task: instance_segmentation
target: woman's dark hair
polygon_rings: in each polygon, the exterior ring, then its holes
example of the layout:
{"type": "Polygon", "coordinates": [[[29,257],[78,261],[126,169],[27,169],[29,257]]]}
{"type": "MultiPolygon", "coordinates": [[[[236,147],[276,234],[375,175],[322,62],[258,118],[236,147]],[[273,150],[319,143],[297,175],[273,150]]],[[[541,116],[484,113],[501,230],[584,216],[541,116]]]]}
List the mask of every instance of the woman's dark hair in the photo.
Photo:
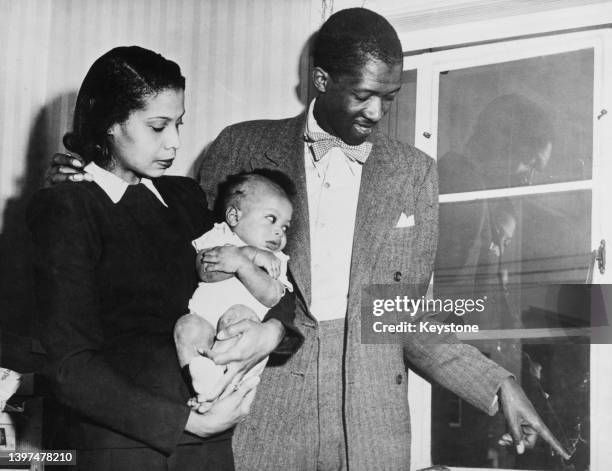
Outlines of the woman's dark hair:
{"type": "Polygon", "coordinates": [[[65,134],[63,141],[68,150],[80,154],[87,163],[92,161],[105,168],[110,162],[111,154],[108,145],[107,131],[114,124],[126,121],[131,112],[144,108],[146,99],[168,89],[185,89],[185,80],[177,64],[150,50],[135,46],[114,48],[103,55],[94,62],[83,81],[76,102],[72,131],[65,134]]]}
{"type": "Polygon", "coordinates": [[[389,22],[382,16],[370,10],[363,8],[350,8],[333,13],[321,27],[315,36],[312,51],[313,63],[315,67],[320,67],[335,78],[340,75],[353,74],[364,66],[369,59],[379,60],[390,66],[403,63],[403,53],[401,43],[395,30],[389,22]]]}

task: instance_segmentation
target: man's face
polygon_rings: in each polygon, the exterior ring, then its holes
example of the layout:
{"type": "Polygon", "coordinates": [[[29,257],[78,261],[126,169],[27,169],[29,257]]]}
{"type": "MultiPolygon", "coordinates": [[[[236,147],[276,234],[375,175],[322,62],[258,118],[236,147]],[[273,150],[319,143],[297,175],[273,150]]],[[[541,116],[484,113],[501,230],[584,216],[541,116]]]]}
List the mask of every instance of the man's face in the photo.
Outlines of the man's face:
{"type": "Polygon", "coordinates": [[[542,172],[547,165],[551,155],[552,147],[551,142],[548,142],[542,149],[538,150],[530,161],[526,162],[519,162],[512,176],[512,186],[523,186],[532,184],[536,172],[542,172]]]}
{"type": "Polygon", "coordinates": [[[377,59],[369,59],[361,69],[355,73],[338,76],[334,79],[326,73],[326,80],[318,82],[315,74],[315,85],[319,92],[315,108],[315,117],[319,125],[326,131],[340,138],[349,145],[358,145],[365,141],[377,124],[388,111],[401,86],[402,64],[396,64],[391,66],[377,59]]]}

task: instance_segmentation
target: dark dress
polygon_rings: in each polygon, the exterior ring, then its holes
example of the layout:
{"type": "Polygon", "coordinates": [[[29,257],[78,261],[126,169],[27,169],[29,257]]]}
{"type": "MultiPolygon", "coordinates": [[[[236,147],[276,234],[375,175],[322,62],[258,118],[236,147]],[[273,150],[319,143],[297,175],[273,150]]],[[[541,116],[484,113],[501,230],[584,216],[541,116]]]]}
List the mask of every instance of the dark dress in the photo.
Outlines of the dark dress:
{"type": "Polygon", "coordinates": [[[97,184],[89,182],[61,184],[38,192],[31,201],[28,212],[28,225],[33,235],[36,276],[36,293],[43,330],[40,337],[49,359],[47,372],[57,400],[67,408],[66,426],[61,434],[64,448],[77,449],[77,462],[80,469],[180,470],[233,469],[229,432],[204,440],[183,432],[190,409],[185,405],[190,392],[181,376],[172,336],[173,326],[178,317],[187,312],[187,303],[196,286],[195,253],[190,241],[210,228],[212,221],[203,193],[193,180],[181,177],[161,177],[153,182],[167,204],[167,208],[142,184],[130,186],[120,201],[115,205],[97,184]]]}

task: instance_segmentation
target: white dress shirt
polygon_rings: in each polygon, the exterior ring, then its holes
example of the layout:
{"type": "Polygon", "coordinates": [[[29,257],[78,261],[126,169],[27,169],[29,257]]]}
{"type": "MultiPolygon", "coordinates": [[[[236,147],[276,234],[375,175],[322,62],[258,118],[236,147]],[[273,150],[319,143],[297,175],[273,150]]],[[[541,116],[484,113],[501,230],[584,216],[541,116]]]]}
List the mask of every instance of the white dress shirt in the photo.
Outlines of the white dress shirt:
{"type": "MultiPolygon", "coordinates": [[[[330,320],[346,317],[354,230],[362,168],[362,164],[347,158],[340,148],[333,148],[317,162],[307,142],[305,148],[305,169],[310,226],[311,256],[311,300],[310,311],[317,320],[330,320]]],[[[324,132],[316,122],[313,112],[315,99],[309,106],[306,125],[309,132],[324,132]]]]}
{"type": "MultiPolygon", "coordinates": [[[[93,181],[104,191],[115,204],[119,202],[130,184],[125,181],[116,175],[100,167],[93,162],[88,163],[83,170],[93,176],[93,181]]],[[[153,193],[162,204],[167,207],[167,205],[151,180],[146,178],[141,178],[140,182],[153,193]]]]}

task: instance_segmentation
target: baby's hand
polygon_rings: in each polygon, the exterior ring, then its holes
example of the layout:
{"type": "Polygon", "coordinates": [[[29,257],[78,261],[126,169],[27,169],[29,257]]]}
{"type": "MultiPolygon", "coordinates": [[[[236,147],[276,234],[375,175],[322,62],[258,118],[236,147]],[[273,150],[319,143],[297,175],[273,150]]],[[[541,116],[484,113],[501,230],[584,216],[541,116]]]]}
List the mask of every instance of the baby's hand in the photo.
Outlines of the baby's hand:
{"type": "Polygon", "coordinates": [[[278,279],[281,273],[281,263],[279,259],[271,252],[266,250],[256,249],[255,255],[252,261],[255,265],[259,267],[264,269],[273,279],[278,279]]]}
{"type": "Polygon", "coordinates": [[[231,245],[226,245],[203,250],[200,254],[201,267],[206,272],[214,272],[235,273],[250,260],[246,257],[238,247],[231,245]]]}

